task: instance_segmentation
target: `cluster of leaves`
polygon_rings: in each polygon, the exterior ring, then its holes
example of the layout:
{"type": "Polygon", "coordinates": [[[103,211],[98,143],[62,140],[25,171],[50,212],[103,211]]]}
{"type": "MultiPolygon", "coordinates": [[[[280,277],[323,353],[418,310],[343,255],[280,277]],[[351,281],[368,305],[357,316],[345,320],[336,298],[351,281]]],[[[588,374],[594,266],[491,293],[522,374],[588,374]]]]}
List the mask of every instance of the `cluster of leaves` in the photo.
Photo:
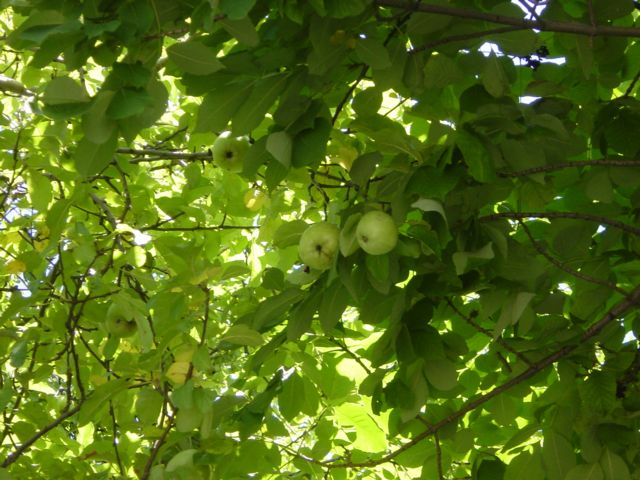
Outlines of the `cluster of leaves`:
{"type": "Polygon", "coordinates": [[[640,104],[636,98],[640,68],[638,15],[630,0],[552,2],[485,0],[442,2],[303,0],[2,0],[2,116],[0,128],[0,354],[5,365],[0,375],[0,479],[61,478],[221,479],[260,478],[383,478],[605,480],[640,478],[640,354],[638,349],[640,281],[640,104]],[[325,273],[310,271],[298,262],[296,244],[307,224],[324,220],[340,225],[348,243],[357,216],[372,207],[387,210],[399,226],[400,242],[390,254],[374,256],[348,251],[325,273]],[[240,175],[212,166],[208,149],[223,130],[253,138],[240,175]],[[103,321],[113,304],[136,321],[137,333],[125,339],[108,334],[103,321]],[[264,206],[246,201],[255,190],[269,196],[264,206]]]}

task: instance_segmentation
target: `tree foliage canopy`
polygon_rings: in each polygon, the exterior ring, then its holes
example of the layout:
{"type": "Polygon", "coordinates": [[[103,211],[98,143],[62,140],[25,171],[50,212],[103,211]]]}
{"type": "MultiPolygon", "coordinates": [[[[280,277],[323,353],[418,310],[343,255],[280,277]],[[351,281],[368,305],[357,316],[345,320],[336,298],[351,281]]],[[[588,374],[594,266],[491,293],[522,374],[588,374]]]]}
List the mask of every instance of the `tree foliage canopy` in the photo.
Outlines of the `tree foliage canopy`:
{"type": "Polygon", "coordinates": [[[591,1],[424,0],[3,0],[0,144],[0,337],[1,479],[72,478],[209,479],[274,478],[397,478],[507,480],[623,480],[640,478],[640,356],[639,352],[640,246],[640,53],[638,11],[631,0],[591,1]],[[305,227],[324,220],[341,228],[340,251],[330,269],[316,272],[299,262],[297,244],[305,227]],[[358,248],[354,228],[362,214],[379,208],[391,214],[400,232],[398,244],[388,255],[369,255],[358,248]],[[252,138],[240,173],[228,172],[211,161],[211,146],[223,131],[252,138]],[[136,334],[121,338],[108,322],[120,314],[136,334]]]}

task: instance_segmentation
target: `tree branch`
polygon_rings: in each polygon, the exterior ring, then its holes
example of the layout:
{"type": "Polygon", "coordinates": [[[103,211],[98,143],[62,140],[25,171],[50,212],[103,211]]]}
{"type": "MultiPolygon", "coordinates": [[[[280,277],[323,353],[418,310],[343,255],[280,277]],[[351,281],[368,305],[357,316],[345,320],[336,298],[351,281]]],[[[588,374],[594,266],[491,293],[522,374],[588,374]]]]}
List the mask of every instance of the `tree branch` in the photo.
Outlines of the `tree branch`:
{"type": "Polygon", "coordinates": [[[434,424],[408,442],[379,459],[362,462],[329,463],[303,457],[305,460],[322,465],[328,468],[352,468],[373,467],[390,461],[405,451],[411,448],[438,431],[445,426],[457,420],[493,398],[532,377],[538,373],[574,351],[601,332],[606,326],[621,316],[632,307],[640,304],[640,286],[637,286],[630,295],[619,302],[605,313],[603,317],[584,332],[575,343],[563,347],[531,365],[528,369],[485,394],[467,402],[463,407],[447,417],[434,424]]]}
{"type": "Polygon", "coordinates": [[[614,227],[633,235],[640,236],[640,228],[629,225],[619,221],[610,219],[607,217],[578,212],[503,212],[484,216],[479,218],[479,221],[486,222],[504,218],[518,220],[530,218],[540,218],[553,219],[562,218],[569,219],[584,220],[614,227]]]}
{"type": "Polygon", "coordinates": [[[170,417],[168,424],[160,437],[154,444],[151,451],[143,472],[140,478],[142,480],[147,480],[151,474],[151,470],[160,448],[164,444],[169,433],[174,425],[173,417],[170,417]]]}
{"type": "Polygon", "coordinates": [[[546,252],[546,249],[536,241],[527,225],[521,220],[519,220],[519,224],[523,228],[531,243],[538,253],[545,257],[548,261],[559,269],[577,278],[587,282],[606,287],[626,297],[629,294],[625,290],[612,283],[602,280],[596,278],[573,269],[567,266],[546,252]]]}
{"type": "Polygon", "coordinates": [[[375,0],[376,5],[385,7],[398,8],[425,13],[461,18],[484,21],[497,24],[509,25],[526,29],[591,36],[640,37],[640,29],[631,27],[620,27],[604,25],[591,25],[580,23],[549,20],[532,20],[471,10],[445,5],[435,5],[403,0],[375,0]]]}
{"type": "Polygon", "coordinates": [[[0,75],[0,91],[12,93],[17,95],[26,96],[33,96],[35,93],[28,89],[25,85],[18,81],[12,78],[0,75]]]}
{"type": "MultiPolygon", "coordinates": [[[[144,149],[122,148],[117,148],[116,153],[139,156],[143,157],[148,156],[156,157],[153,160],[166,160],[172,159],[177,160],[177,159],[194,160],[211,160],[211,153],[207,152],[192,152],[194,153],[175,151],[171,151],[159,149],[144,149]]],[[[153,161],[150,159],[141,158],[139,159],[132,160],[133,163],[139,163],[149,161],[153,161]]]]}
{"type": "Polygon", "coordinates": [[[78,405],[62,414],[62,415],[36,433],[29,439],[25,442],[6,458],[0,466],[5,468],[12,464],[34,444],[38,440],[65,420],[79,412],[83,403],[79,403],[78,405]]]}
{"type": "MultiPolygon", "coordinates": [[[[465,315],[453,302],[449,297],[445,297],[445,300],[451,309],[462,318],[476,330],[491,339],[494,340],[494,336],[492,332],[484,328],[473,320],[469,315],[465,315]]],[[[531,366],[531,361],[523,354],[513,348],[505,342],[503,338],[499,336],[500,337],[495,338],[495,342],[497,343],[505,349],[513,354],[527,365],[531,366]]]]}
{"type": "Polygon", "coordinates": [[[464,34],[454,35],[433,41],[410,50],[409,53],[413,54],[421,51],[428,50],[441,45],[452,43],[459,41],[469,40],[483,37],[488,35],[492,35],[512,32],[527,29],[524,27],[508,26],[498,28],[480,31],[472,32],[464,34]]]}
{"type": "Polygon", "coordinates": [[[234,229],[241,230],[259,229],[261,227],[258,225],[247,225],[243,226],[229,225],[220,225],[216,226],[204,226],[182,227],[156,227],[152,226],[144,227],[140,228],[140,231],[174,231],[178,232],[197,231],[214,231],[234,229]]]}
{"type": "Polygon", "coordinates": [[[574,161],[534,167],[512,172],[498,172],[498,176],[506,178],[519,177],[540,173],[550,172],[560,170],[567,168],[573,168],[591,166],[631,167],[640,167],[640,160],[605,159],[598,160],[574,161]]]}

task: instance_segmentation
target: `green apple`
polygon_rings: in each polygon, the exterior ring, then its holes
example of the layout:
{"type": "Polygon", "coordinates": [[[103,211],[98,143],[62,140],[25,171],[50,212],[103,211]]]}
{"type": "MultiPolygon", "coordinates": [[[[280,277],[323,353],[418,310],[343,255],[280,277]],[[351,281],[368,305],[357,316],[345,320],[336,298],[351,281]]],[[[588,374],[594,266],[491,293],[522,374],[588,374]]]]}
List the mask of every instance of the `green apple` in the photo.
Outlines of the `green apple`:
{"type": "Polygon", "coordinates": [[[191,365],[189,361],[176,361],[170,365],[165,374],[166,378],[170,380],[173,384],[181,385],[185,383],[187,379],[191,365]]]}
{"type": "Polygon", "coordinates": [[[249,140],[245,137],[232,137],[230,132],[223,132],[215,141],[211,150],[213,162],[220,167],[232,172],[240,173],[243,169],[243,163],[245,154],[249,147],[249,140]]]}
{"type": "Polygon", "coordinates": [[[298,248],[300,259],[308,266],[313,269],[321,270],[325,270],[331,267],[339,247],[339,230],[337,226],[325,222],[310,225],[302,234],[299,243],[298,248]]]}
{"type": "Polygon", "coordinates": [[[120,338],[129,337],[136,333],[137,329],[137,325],[135,320],[131,318],[131,314],[118,304],[114,303],[108,308],[105,323],[105,327],[108,332],[115,337],[120,338]]]}
{"type": "Polygon", "coordinates": [[[367,253],[373,255],[380,255],[388,253],[396,246],[398,239],[398,230],[391,216],[379,210],[374,210],[363,215],[358,224],[356,230],[356,234],[357,240],[361,248],[367,253]]]}
{"type": "Polygon", "coordinates": [[[247,209],[254,211],[258,211],[262,209],[262,208],[268,200],[268,197],[266,193],[259,189],[251,189],[246,192],[243,198],[244,203],[247,209]]]}

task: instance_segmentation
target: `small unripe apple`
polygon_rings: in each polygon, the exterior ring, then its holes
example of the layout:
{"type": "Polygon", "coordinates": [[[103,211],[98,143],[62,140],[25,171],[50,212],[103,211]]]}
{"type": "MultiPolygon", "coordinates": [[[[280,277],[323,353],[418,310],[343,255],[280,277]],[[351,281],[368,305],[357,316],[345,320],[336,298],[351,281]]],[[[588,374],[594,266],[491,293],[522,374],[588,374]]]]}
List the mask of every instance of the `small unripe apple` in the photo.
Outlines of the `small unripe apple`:
{"type": "Polygon", "coordinates": [[[331,267],[339,247],[339,230],[337,226],[325,222],[314,224],[308,227],[301,236],[298,247],[300,259],[308,266],[313,269],[321,270],[325,270],[331,267]]]}
{"type": "Polygon", "coordinates": [[[220,167],[232,172],[240,173],[243,169],[243,162],[245,154],[249,147],[249,140],[245,137],[232,137],[230,132],[223,132],[215,141],[211,150],[213,162],[220,167]]]}
{"type": "Polygon", "coordinates": [[[246,208],[252,211],[258,211],[264,206],[268,199],[267,194],[261,190],[257,189],[251,189],[246,192],[243,199],[245,204],[246,208]]]}
{"type": "Polygon", "coordinates": [[[135,320],[131,318],[131,314],[119,305],[120,304],[112,303],[108,309],[105,321],[105,327],[108,332],[115,337],[120,338],[129,337],[136,333],[137,329],[137,324],[135,320]]]}
{"type": "Polygon", "coordinates": [[[398,239],[398,230],[391,216],[381,211],[375,210],[363,215],[358,224],[356,230],[356,234],[357,240],[361,248],[367,253],[371,255],[380,255],[388,253],[396,246],[398,239]]]}
{"type": "Polygon", "coordinates": [[[187,379],[188,374],[190,367],[190,361],[176,361],[170,365],[165,374],[166,378],[170,380],[173,384],[181,385],[185,383],[187,379]]]}

